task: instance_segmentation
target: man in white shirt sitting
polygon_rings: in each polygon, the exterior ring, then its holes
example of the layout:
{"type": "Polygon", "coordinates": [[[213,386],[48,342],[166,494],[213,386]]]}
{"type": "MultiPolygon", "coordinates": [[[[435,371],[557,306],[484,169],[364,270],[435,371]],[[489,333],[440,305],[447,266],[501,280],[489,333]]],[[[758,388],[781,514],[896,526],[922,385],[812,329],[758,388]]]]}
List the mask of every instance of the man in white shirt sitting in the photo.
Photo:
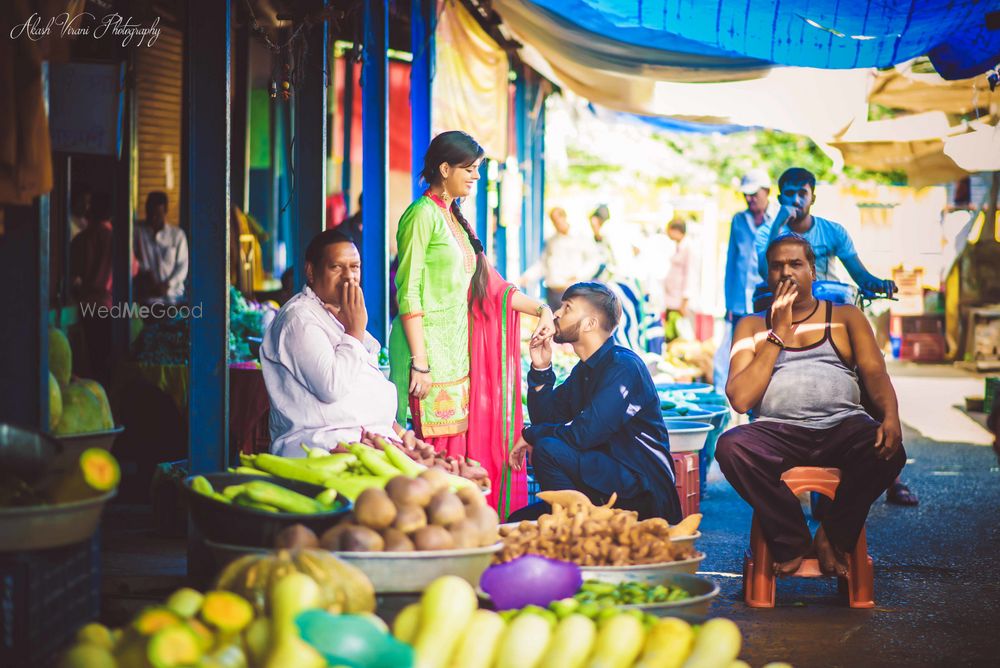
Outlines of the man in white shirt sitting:
{"type": "Polygon", "coordinates": [[[395,386],[383,375],[377,362],[381,344],[365,330],[368,318],[360,283],[361,261],[359,251],[351,239],[338,229],[322,231],[311,241],[305,253],[307,285],[286,303],[265,331],[259,357],[270,402],[271,453],[299,458],[305,454],[299,444],[332,449],[340,442],[358,442],[365,431],[385,436],[399,435],[410,446],[414,436],[394,423],[397,402],[395,386]]]}
{"type": "Polygon", "coordinates": [[[184,283],[188,273],[189,257],[186,235],[179,226],[167,224],[168,199],[165,192],[149,192],[146,203],[146,220],[135,228],[135,252],[140,272],[136,279],[136,290],[141,302],[146,304],[161,303],[174,304],[183,300],[185,289],[184,283]]]}

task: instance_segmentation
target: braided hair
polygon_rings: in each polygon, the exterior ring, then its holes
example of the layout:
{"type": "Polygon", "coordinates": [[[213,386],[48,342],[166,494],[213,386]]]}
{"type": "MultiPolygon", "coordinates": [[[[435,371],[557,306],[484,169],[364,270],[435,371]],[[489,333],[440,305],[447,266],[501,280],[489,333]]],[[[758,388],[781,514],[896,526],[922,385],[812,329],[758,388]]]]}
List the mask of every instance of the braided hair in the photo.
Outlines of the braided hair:
{"type": "MultiPolygon", "coordinates": [[[[443,180],[439,168],[444,163],[458,167],[468,167],[485,155],[484,149],[468,134],[462,131],[447,131],[437,135],[431,142],[425,155],[421,177],[430,186],[438,185],[443,180]]],[[[488,275],[483,244],[476,236],[470,224],[463,215],[457,199],[452,201],[450,211],[465,231],[476,256],[476,268],[471,281],[469,300],[471,305],[481,305],[487,291],[488,275]]]]}

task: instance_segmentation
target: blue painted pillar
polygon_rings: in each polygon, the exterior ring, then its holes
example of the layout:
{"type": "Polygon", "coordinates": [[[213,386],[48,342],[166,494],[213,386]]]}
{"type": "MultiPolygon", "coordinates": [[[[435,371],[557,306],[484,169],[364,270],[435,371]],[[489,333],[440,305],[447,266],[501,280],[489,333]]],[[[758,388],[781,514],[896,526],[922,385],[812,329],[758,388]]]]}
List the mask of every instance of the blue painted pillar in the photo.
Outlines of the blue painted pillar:
{"type": "Polygon", "coordinates": [[[515,102],[516,156],[518,168],[521,172],[522,179],[521,222],[518,235],[519,245],[519,261],[518,272],[523,273],[529,264],[528,245],[532,217],[530,195],[532,185],[529,158],[530,154],[530,120],[528,116],[528,83],[525,70],[522,65],[517,70],[515,102]]]}
{"type": "MultiPolygon", "coordinates": [[[[294,128],[295,138],[292,158],[295,189],[295,217],[293,221],[295,252],[294,268],[296,283],[300,290],[306,281],[304,252],[312,239],[325,228],[327,121],[326,71],[328,66],[328,34],[326,21],[312,25],[304,34],[308,46],[305,63],[297,65],[301,72],[301,78],[292,95],[294,111],[294,128]]],[[[303,9],[319,11],[327,5],[326,0],[312,0],[303,4],[303,9]]]]}
{"type": "Polygon", "coordinates": [[[424,187],[421,183],[420,174],[422,170],[424,156],[431,139],[431,86],[435,47],[433,22],[436,8],[436,0],[411,0],[411,48],[413,55],[410,78],[411,132],[411,169],[413,181],[413,199],[417,199],[423,192],[424,187]]]}
{"type": "MultiPolygon", "coordinates": [[[[538,109],[538,118],[534,120],[533,125],[531,153],[531,172],[532,186],[531,190],[533,219],[532,223],[532,237],[529,241],[532,263],[540,257],[544,243],[545,204],[544,198],[545,178],[544,140],[545,136],[545,103],[543,98],[540,104],[536,105],[538,109]]],[[[536,87],[536,96],[545,95],[540,87],[536,87]]]]}
{"type": "Polygon", "coordinates": [[[228,453],[228,393],[229,277],[231,58],[231,11],[229,2],[191,2],[188,7],[185,47],[188,68],[197,63],[197,73],[187,78],[188,139],[185,154],[189,164],[187,172],[190,269],[192,316],[190,320],[190,353],[189,448],[190,472],[197,473],[225,470],[228,453]]]}
{"type": "Polygon", "coordinates": [[[476,232],[477,236],[482,242],[484,246],[488,246],[488,228],[490,212],[489,209],[489,159],[484,159],[481,164],[479,170],[479,174],[480,178],[476,185],[476,232]]]}
{"type": "Polygon", "coordinates": [[[341,187],[348,216],[350,215],[353,203],[351,183],[352,179],[352,168],[351,157],[354,99],[354,61],[348,52],[342,59],[344,66],[344,82],[342,119],[343,125],[343,143],[344,159],[342,164],[341,187]]]}
{"type": "Polygon", "coordinates": [[[387,3],[382,0],[365,0],[363,61],[362,74],[363,191],[364,195],[363,211],[362,285],[369,316],[368,330],[383,346],[388,344],[388,250],[387,227],[388,143],[388,24],[387,3]]]}
{"type": "MultiPolygon", "coordinates": [[[[133,198],[131,185],[137,181],[137,161],[133,160],[133,147],[137,146],[137,118],[138,108],[135,85],[127,85],[126,71],[129,63],[123,61],[119,74],[119,112],[122,118],[122,131],[117,140],[117,163],[115,167],[116,177],[112,186],[113,193],[112,294],[114,304],[127,304],[132,302],[132,287],[133,227],[136,216],[136,203],[133,198]]],[[[130,345],[130,318],[116,318],[111,323],[112,360],[127,356],[130,345]]],[[[127,56],[128,60],[134,63],[134,52],[127,56]]],[[[139,204],[145,212],[145,201],[139,204]]],[[[181,206],[180,201],[173,206],[181,206]]]]}

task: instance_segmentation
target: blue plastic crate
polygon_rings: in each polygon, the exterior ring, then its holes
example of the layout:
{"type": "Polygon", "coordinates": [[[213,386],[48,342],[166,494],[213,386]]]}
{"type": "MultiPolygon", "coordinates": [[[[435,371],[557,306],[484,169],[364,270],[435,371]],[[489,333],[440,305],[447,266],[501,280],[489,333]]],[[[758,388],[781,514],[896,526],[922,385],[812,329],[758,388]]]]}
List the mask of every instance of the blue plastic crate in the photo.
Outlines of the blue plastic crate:
{"type": "Polygon", "coordinates": [[[80,627],[98,618],[100,603],[100,547],[99,534],[95,534],[90,540],[66,547],[22,552],[0,553],[0,666],[7,668],[40,668],[54,664],[56,657],[73,638],[80,627]]]}
{"type": "Polygon", "coordinates": [[[533,472],[533,467],[529,465],[526,468],[527,492],[527,501],[528,505],[538,502],[537,494],[541,491],[540,487],[535,478],[533,472]]]}

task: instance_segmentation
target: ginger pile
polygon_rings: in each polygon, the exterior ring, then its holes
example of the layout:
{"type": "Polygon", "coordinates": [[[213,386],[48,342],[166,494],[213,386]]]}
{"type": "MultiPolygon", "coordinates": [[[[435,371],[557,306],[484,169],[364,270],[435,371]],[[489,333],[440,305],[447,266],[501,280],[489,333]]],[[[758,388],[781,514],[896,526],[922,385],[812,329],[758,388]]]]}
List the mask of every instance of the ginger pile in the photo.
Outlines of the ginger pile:
{"type": "Polygon", "coordinates": [[[604,506],[594,506],[585,495],[576,490],[542,492],[537,496],[552,505],[552,513],[541,516],[536,523],[522,522],[516,526],[501,528],[504,546],[496,559],[502,563],[529,553],[577,563],[582,566],[626,566],[667,562],[690,558],[696,554],[690,543],[675,543],[670,539],[694,535],[701,520],[701,514],[692,514],[673,527],[662,517],[639,521],[637,512],[613,508],[616,494],[604,506]]]}

